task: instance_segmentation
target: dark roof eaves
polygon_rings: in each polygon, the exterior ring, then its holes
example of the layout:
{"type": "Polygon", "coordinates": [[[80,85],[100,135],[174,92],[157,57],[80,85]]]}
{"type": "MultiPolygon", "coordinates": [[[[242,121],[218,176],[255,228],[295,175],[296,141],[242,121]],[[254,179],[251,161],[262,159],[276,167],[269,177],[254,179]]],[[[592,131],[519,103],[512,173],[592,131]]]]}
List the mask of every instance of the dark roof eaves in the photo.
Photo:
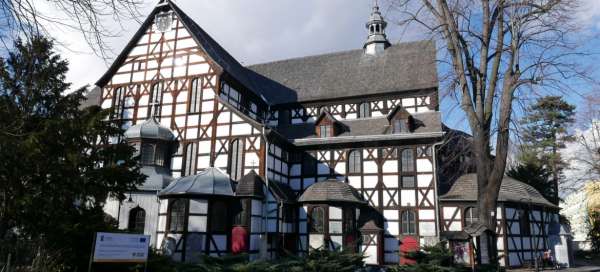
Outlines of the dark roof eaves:
{"type": "Polygon", "coordinates": [[[314,138],[298,139],[290,141],[295,145],[300,146],[314,145],[336,143],[344,143],[361,141],[394,140],[422,139],[427,138],[438,138],[443,136],[445,132],[427,132],[425,133],[417,133],[395,134],[383,134],[379,135],[359,136],[341,136],[322,138],[314,138]]]}

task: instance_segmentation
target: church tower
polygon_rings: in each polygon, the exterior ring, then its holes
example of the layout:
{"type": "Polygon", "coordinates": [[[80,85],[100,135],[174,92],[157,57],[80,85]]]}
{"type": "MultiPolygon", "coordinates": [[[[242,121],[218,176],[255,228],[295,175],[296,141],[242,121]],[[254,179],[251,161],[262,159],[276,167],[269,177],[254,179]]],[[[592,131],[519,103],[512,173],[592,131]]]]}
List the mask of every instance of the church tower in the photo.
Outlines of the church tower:
{"type": "Polygon", "coordinates": [[[385,34],[385,30],[387,23],[382,16],[376,1],[375,3],[370,16],[366,26],[369,34],[367,40],[363,46],[365,54],[372,55],[376,55],[381,53],[387,48],[391,45],[387,38],[385,34]]]}

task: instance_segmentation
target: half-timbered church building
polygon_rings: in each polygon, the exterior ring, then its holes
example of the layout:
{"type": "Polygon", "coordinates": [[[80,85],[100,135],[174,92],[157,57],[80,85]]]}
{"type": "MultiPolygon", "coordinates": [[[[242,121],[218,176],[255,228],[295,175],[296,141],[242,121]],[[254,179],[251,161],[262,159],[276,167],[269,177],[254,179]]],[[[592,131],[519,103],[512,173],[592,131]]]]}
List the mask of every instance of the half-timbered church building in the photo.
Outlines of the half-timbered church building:
{"type": "MultiPolygon", "coordinates": [[[[105,211],[118,220],[120,228],[151,235],[151,245],[181,262],[194,262],[203,254],[214,255],[246,253],[252,258],[272,258],[288,253],[305,254],[313,248],[344,249],[364,253],[368,264],[378,265],[408,263],[405,252],[448,239],[458,262],[488,262],[492,256],[470,254],[478,247],[485,251],[486,241],[473,242],[470,235],[483,230],[468,228],[478,219],[475,206],[476,188],[473,175],[460,175],[452,181],[440,176],[440,167],[464,163],[440,151],[450,130],[441,124],[435,45],[431,40],[393,44],[385,37],[386,22],[375,5],[366,24],[366,42],[353,50],[247,66],[243,66],[173,2],[162,0],[156,6],[106,73],[99,79],[93,92],[102,108],[112,109],[111,119],[126,128],[125,140],[137,148],[146,181],[124,201],[108,199],[105,211]]],[[[548,248],[548,226],[557,220],[557,208],[529,186],[508,178],[503,186],[497,213],[498,253],[502,265],[519,266],[530,260],[537,251],[548,248]]]]}

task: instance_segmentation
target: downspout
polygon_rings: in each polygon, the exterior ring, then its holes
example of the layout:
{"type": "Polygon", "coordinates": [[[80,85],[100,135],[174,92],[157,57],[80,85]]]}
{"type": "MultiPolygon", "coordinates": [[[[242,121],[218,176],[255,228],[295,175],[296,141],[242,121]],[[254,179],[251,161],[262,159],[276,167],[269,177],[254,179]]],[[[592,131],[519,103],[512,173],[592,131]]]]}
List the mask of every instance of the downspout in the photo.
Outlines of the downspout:
{"type": "Polygon", "coordinates": [[[268,255],[268,206],[269,202],[268,197],[270,193],[269,187],[268,172],[268,164],[269,144],[268,139],[266,133],[266,128],[268,121],[266,120],[270,111],[270,104],[267,107],[267,112],[265,116],[265,120],[263,120],[262,132],[262,136],[264,140],[265,144],[264,173],[264,177],[266,188],[266,192],[264,200],[263,209],[263,232],[264,230],[263,237],[263,246],[261,247],[262,259],[266,260],[268,255]]]}
{"type": "Polygon", "coordinates": [[[434,175],[433,174],[434,182],[434,196],[436,201],[435,210],[435,215],[436,221],[435,219],[436,227],[436,235],[438,239],[438,243],[441,239],[440,216],[439,208],[440,204],[438,192],[438,178],[437,163],[438,165],[436,153],[437,153],[437,147],[444,143],[443,140],[442,142],[438,142],[433,144],[432,147],[433,167],[434,175]]]}

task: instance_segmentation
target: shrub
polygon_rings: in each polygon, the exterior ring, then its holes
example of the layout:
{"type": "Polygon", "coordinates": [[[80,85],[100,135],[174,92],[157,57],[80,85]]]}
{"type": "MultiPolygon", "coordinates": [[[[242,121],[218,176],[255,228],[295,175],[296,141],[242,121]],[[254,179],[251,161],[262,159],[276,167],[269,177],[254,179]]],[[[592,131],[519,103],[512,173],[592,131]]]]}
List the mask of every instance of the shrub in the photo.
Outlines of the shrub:
{"type": "Polygon", "coordinates": [[[148,271],[157,272],[248,272],[256,271],[280,272],[353,272],[359,270],[364,267],[364,256],[349,252],[332,251],[320,249],[311,251],[306,257],[301,257],[292,255],[274,260],[264,261],[259,260],[253,261],[248,261],[248,255],[229,255],[221,257],[217,257],[203,256],[198,263],[190,264],[184,264],[171,261],[169,257],[164,256],[157,254],[151,254],[148,264],[148,271]]]}

